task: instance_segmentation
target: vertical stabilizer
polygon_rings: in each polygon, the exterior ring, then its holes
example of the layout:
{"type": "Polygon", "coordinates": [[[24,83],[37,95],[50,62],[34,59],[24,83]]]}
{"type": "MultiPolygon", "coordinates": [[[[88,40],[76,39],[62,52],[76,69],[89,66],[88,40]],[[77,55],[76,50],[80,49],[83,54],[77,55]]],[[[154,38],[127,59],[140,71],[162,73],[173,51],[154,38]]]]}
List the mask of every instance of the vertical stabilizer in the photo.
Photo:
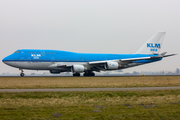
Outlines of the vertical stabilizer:
{"type": "Polygon", "coordinates": [[[134,54],[159,54],[160,50],[162,46],[162,45],[166,32],[158,32],[150,38],[136,53],[134,54]]]}

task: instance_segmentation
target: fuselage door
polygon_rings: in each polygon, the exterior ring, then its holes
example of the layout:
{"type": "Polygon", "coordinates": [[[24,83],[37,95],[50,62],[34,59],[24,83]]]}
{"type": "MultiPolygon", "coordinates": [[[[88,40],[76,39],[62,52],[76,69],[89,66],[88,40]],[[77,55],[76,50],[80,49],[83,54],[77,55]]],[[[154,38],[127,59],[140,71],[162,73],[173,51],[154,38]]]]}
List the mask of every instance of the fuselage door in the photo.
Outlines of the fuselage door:
{"type": "Polygon", "coordinates": [[[31,60],[30,56],[29,58],[28,56],[27,61],[30,62],[31,60]]]}
{"type": "Polygon", "coordinates": [[[42,56],[45,56],[45,52],[46,51],[42,50],[41,51],[42,56]]]}
{"type": "Polygon", "coordinates": [[[51,62],[55,62],[55,58],[53,57],[51,57],[51,62]]]}

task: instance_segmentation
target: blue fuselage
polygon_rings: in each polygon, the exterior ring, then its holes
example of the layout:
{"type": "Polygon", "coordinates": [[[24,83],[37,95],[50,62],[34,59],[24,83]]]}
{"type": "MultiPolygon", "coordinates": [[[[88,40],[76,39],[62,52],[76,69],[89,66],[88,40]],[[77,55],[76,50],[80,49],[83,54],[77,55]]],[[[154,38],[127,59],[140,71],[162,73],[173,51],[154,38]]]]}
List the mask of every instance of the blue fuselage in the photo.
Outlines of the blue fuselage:
{"type": "MultiPolygon", "coordinates": [[[[20,62],[57,62],[86,62],[99,61],[110,60],[125,59],[132,58],[149,57],[154,57],[158,55],[149,54],[151,55],[143,54],[103,54],[85,53],[79,53],[71,52],[56,50],[44,50],[26,49],[21,49],[23,50],[18,50],[14,53],[6,57],[1,61],[5,62],[9,62],[13,61],[20,62]]],[[[151,61],[152,60],[142,61],[142,60],[138,62],[142,62],[152,62],[155,60],[151,61]]],[[[160,60],[162,59],[156,59],[155,61],[160,60]]],[[[135,61],[137,62],[139,61],[135,61]]]]}

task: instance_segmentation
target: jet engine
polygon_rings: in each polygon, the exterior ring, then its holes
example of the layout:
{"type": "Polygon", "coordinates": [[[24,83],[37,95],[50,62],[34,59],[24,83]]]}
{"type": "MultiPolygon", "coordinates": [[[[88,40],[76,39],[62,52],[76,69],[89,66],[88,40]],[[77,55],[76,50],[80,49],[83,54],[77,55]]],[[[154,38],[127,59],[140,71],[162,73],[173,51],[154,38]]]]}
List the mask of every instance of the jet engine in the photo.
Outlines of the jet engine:
{"type": "Polygon", "coordinates": [[[72,69],[72,72],[80,73],[85,71],[87,69],[82,65],[73,65],[71,71],[72,69]]]}
{"type": "Polygon", "coordinates": [[[53,74],[60,74],[61,71],[57,70],[50,70],[50,73],[53,74]]]}
{"type": "Polygon", "coordinates": [[[119,66],[117,62],[106,62],[108,63],[104,64],[104,68],[107,70],[113,70],[118,69],[118,65],[119,66]]]}

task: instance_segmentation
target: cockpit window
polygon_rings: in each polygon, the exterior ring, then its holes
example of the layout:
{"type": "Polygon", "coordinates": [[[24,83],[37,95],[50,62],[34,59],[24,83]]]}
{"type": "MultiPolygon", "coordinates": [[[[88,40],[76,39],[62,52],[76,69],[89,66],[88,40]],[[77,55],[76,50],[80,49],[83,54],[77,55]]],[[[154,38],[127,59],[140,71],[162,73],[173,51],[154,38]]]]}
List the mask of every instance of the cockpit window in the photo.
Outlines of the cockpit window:
{"type": "Polygon", "coordinates": [[[20,51],[15,51],[15,53],[20,53],[20,51]]]}

